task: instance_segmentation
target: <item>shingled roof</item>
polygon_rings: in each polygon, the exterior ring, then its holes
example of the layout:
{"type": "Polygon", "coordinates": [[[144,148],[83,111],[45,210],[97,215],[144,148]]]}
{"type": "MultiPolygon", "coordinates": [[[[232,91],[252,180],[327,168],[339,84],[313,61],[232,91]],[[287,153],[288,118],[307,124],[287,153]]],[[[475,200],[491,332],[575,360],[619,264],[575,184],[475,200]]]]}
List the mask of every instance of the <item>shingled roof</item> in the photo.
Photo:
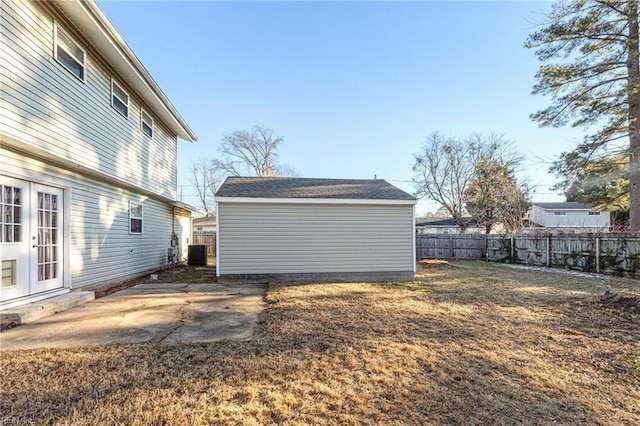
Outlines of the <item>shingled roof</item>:
{"type": "Polygon", "coordinates": [[[374,200],[416,200],[413,196],[381,179],[368,180],[333,179],[313,178],[271,177],[228,177],[216,193],[216,197],[267,198],[318,199],[351,199],[374,200]]]}
{"type": "Polygon", "coordinates": [[[594,208],[590,205],[584,204],[576,202],[533,202],[532,204],[547,210],[591,210],[594,208]]]}

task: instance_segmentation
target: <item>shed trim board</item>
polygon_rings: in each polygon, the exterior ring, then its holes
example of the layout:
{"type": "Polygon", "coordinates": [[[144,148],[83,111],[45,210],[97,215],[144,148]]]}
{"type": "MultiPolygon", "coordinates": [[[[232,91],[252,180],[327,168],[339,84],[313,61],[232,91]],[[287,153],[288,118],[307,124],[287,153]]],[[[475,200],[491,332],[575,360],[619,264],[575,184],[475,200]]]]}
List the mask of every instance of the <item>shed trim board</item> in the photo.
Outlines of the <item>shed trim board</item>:
{"type": "Polygon", "coordinates": [[[217,252],[216,273],[221,280],[271,281],[412,281],[415,271],[415,200],[254,198],[232,197],[218,197],[216,201],[217,215],[217,252]]]}

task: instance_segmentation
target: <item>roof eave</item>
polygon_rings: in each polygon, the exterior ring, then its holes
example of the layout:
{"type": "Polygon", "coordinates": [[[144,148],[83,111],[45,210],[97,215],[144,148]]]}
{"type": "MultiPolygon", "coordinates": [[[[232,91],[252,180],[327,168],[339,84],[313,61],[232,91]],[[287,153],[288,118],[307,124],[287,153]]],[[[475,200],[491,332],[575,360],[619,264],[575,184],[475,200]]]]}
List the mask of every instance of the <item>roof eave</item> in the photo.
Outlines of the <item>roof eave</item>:
{"type": "Polygon", "coordinates": [[[106,16],[99,6],[94,1],[88,0],[56,1],[56,6],[65,13],[85,36],[118,72],[144,101],[157,117],[161,121],[178,137],[190,142],[195,142],[197,137],[166,96],[138,58],[106,16]]]}
{"type": "Polygon", "coordinates": [[[250,197],[223,197],[217,196],[215,199],[217,203],[238,203],[261,204],[322,204],[343,205],[347,204],[376,205],[415,205],[418,201],[414,199],[358,199],[336,198],[272,198],[250,197]]]}

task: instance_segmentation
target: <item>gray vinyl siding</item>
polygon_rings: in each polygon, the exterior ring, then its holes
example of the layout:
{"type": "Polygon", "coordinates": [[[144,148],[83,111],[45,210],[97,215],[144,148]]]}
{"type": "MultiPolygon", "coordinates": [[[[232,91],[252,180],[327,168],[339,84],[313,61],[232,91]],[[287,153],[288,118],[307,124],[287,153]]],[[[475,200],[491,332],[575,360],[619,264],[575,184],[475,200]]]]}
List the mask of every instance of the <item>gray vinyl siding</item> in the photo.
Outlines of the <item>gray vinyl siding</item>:
{"type": "Polygon", "coordinates": [[[15,152],[0,148],[0,172],[14,178],[62,188],[70,195],[70,205],[65,205],[65,214],[70,216],[70,228],[64,238],[69,238],[69,262],[72,288],[95,284],[117,281],[125,277],[136,275],[167,266],[167,250],[170,246],[171,234],[174,229],[180,241],[180,260],[185,260],[191,231],[190,213],[155,199],[44,163],[38,160],[15,152]],[[143,203],[143,235],[129,235],[129,201],[143,203]]]}
{"type": "Polygon", "coordinates": [[[413,207],[405,205],[392,206],[370,205],[316,205],[294,204],[252,204],[220,203],[218,207],[218,230],[219,246],[218,250],[219,274],[256,274],[411,271],[414,267],[413,248],[413,207]]]}
{"type": "Polygon", "coordinates": [[[153,192],[175,199],[177,191],[177,138],[169,132],[153,111],[144,105],[123,79],[118,76],[83,37],[74,31],[74,27],[42,2],[3,0],[0,5],[0,134],[63,158],[153,192]],[[53,34],[54,20],[86,50],[86,77],[84,83],[80,81],[53,58],[53,34]],[[128,92],[130,99],[128,120],[111,107],[111,77],[128,92]],[[154,137],[150,139],[140,131],[140,109],[142,105],[154,120],[154,137]]]}

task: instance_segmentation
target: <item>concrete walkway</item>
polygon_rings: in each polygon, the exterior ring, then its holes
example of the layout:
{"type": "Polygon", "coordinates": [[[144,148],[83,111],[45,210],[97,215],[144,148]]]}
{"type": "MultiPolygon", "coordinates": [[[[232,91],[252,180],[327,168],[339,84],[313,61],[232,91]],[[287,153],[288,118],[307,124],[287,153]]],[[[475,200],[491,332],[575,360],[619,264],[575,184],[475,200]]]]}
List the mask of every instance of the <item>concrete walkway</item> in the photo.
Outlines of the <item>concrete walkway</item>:
{"type": "Polygon", "coordinates": [[[234,338],[245,338],[251,336],[255,328],[258,314],[263,311],[264,303],[265,285],[243,285],[228,286],[217,284],[186,284],[155,283],[151,284],[140,284],[69,310],[0,333],[0,349],[57,348],[98,345],[141,343],[152,343],[170,345],[183,343],[208,342],[234,338]]]}

